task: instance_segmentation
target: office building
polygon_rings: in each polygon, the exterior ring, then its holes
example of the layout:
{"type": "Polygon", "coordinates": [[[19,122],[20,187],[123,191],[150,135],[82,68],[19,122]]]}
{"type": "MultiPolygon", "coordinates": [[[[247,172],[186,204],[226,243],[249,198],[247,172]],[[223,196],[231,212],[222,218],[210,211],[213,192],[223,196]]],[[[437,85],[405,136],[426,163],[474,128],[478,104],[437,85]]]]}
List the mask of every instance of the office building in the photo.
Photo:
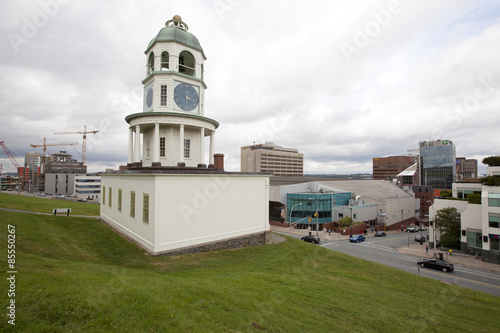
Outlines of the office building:
{"type": "Polygon", "coordinates": [[[379,157],[373,158],[373,180],[391,180],[396,179],[399,174],[416,163],[417,161],[415,156],[391,156],[387,157],[379,157]]]}
{"type": "Polygon", "coordinates": [[[474,180],[478,178],[477,169],[478,171],[478,161],[475,159],[467,159],[464,157],[457,157],[456,160],[456,175],[457,181],[471,180],[474,179],[474,180]]]}
{"type": "Polygon", "coordinates": [[[276,145],[271,142],[267,142],[264,144],[253,144],[255,145],[241,147],[241,172],[267,173],[276,176],[303,176],[303,154],[298,152],[298,149],[286,148],[276,145]]]}
{"type": "Polygon", "coordinates": [[[431,186],[435,189],[444,190],[442,189],[450,190],[452,189],[452,185],[456,178],[456,148],[452,141],[448,140],[436,140],[434,141],[424,141],[419,143],[420,167],[420,185],[426,185],[431,186]]]}

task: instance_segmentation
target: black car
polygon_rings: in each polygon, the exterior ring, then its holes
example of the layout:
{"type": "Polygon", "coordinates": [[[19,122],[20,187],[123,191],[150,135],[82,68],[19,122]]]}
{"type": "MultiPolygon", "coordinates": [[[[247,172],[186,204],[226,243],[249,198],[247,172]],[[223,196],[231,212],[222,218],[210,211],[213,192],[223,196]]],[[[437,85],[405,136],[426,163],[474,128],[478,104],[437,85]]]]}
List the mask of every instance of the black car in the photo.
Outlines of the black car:
{"type": "Polygon", "coordinates": [[[422,267],[431,268],[441,270],[444,272],[450,272],[454,270],[453,264],[447,262],[443,260],[433,259],[421,259],[417,261],[418,262],[416,263],[422,267]]]}
{"type": "Polygon", "coordinates": [[[386,232],[382,231],[378,231],[375,233],[375,237],[384,237],[386,236],[386,232]]]}
{"type": "Polygon", "coordinates": [[[308,242],[319,244],[321,241],[319,237],[317,236],[312,235],[308,235],[303,237],[302,236],[301,240],[308,242]]]}
{"type": "Polygon", "coordinates": [[[426,242],[426,238],[425,235],[416,235],[415,237],[415,241],[420,242],[426,242]]]}

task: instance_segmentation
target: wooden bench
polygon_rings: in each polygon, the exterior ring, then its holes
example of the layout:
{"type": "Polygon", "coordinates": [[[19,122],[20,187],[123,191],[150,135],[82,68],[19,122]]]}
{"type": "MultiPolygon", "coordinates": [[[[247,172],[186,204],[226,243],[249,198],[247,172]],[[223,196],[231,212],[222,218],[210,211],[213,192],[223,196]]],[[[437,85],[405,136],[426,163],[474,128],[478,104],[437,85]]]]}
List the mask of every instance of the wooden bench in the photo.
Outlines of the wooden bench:
{"type": "Polygon", "coordinates": [[[69,216],[69,214],[71,211],[71,209],[70,208],[66,208],[64,209],[53,209],[53,214],[56,215],[58,214],[56,213],[66,213],[67,216],[69,216]]]}

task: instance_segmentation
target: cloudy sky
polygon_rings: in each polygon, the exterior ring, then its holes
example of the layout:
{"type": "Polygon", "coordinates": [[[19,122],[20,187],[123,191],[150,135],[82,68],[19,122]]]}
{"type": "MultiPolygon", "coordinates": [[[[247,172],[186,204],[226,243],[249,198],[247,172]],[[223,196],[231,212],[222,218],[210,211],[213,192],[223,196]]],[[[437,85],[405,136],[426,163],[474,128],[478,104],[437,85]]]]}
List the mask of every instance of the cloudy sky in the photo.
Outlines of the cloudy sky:
{"type": "MultiPolygon", "coordinates": [[[[403,154],[425,140],[448,139],[455,143],[458,156],[478,159],[482,171],[482,157],[500,154],[500,1],[447,0],[439,1],[357,1],[185,0],[181,1],[87,0],[5,0],[0,2],[0,136],[22,165],[25,152],[42,150],[31,148],[31,144],[72,142],[79,145],[47,147],[50,153],[65,149],[81,161],[81,135],[52,135],[62,131],[100,130],[87,138],[87,163],[92,173],[127,163],[128,126],[124,119],[128,114],[141,112],[146,59],[144,52],[149,42],[175,13],[180,15],[200,42],[205,52],[206,116],[221,123],[216,135],[216,152],[224,153],[226,170],[240,171],[240,146],[270,141],[282,146],[296,148],[304,154],[306,174],[372,172],[372,158],[403,154]]],[[[1,149],[0,160],[6,172],[15,168],[1,149]]]]}

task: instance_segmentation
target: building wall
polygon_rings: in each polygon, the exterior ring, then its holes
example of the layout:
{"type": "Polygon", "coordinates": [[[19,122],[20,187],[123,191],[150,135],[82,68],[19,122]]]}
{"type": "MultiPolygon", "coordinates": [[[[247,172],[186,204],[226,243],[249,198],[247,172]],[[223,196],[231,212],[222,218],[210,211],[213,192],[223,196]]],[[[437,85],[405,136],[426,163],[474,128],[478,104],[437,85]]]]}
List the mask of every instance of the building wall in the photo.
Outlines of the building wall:
{"type": "Polygon", "coordinates": [[[455,147],[451,140],[438,140],[434,141],[425,141],[419,143],[420,155],[420,185],[427,185],[431,186],[435,189],[451,189],[452,185],[456,178],[456,156],[455,147]]]}
{"type": "Polygon", "coordinates": [[[57,173],[45,173],[45,192],[52,195],[59,194],[63,194],[67,196],[71,196],[74,194],[75,184],[75,176],[83,176],[86,174],[79,174],[57,173]]]}
{"type": "Polygon", "coordinates": [[[102,174],[103,195],[107,197],[101,199],[101,218],[131,238],[136,240],[151,252],[157,253],[268,231],[269,227],[268,215],[269,209],[269,180],[267,176],[230,174],[224,175],[204,175],[184,174],[124,175],[102,174]],[[149,194],[150,206],[149,224],[142,222],[142,196],[145,192],[149,194]],[[136,190],[136,218],[130,217],[130,194],[132,190],[136,190]],[[117,211],[118,189],[122,189],[122,212],[117,211]],[[109,196],[110,186],[112,190],[112,206],[109,208],[109,196]]]}
{"type": "Polygon", "coordinates": [[[414,164],[416,161],[414,156],[391,156],[387,157],[381,157],[373,158],[373,180],[391,180],[395,179],[398,174],[414,164]]]}
{"type": "Polygon", "coordinates": [[[77,197],[81,198],[85,198],[99,200],[101,196],[101,176],[76,176],[74,183],[75,184],[74,193],[77,197]]]}

